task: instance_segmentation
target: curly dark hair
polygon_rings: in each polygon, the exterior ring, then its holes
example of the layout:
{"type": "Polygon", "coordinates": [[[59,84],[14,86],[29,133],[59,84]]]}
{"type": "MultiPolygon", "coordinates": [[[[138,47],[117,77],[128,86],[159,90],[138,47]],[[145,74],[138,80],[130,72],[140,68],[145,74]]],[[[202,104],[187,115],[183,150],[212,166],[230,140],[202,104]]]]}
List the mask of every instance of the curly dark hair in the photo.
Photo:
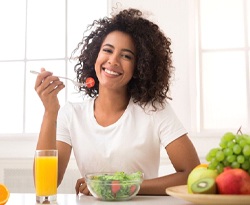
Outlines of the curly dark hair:
{"type": "Polygon", "coordinates": [[[128,93],[133,99],[133,101],[143,107],[150,103],[156,109],[158,103],[163,106],[165,98],[171,99],[168,94],[171,76],[173,69],[171,56],[172,52],[170,48],[171,40],[167,37],[164,34],[156,24],[142,17],[142,11],[133,8],[121,11],[113,17],[106,17],[102,19],[96,20],[87,28],[86,32],[89,31],[89,35],[85,36],[74,51],[80,50],[80,56],[78,57],[78,61],[74,68],[77,75],[77,80],[84,83],[86,78],[92,76],[95,80],[95,86],[91,88],[79,87],[79,91],[85,91],[85,93],[91,97],[97,96],[99,92],[99,82],[96,75],[94,67],[101,45],[107,35],[113,31],[119,31],[124,32],[130,35],[134,41],[137,53],[136,58],[136,63],[133,77],[128,85],[128,93]]]}

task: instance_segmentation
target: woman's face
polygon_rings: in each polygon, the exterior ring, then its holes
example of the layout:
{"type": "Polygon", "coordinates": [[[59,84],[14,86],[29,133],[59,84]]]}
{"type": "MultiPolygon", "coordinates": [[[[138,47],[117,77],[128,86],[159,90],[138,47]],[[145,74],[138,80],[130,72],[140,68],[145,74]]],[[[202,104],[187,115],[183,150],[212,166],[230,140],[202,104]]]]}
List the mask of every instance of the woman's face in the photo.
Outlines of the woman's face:
{"type": "Polygon", "coordinates": [[[131,36],[127,34],[120,31],[113,31],[107,35],[102,44],[95,64],[95,70],[99,81],[99,85],[112,89],[119,89],[123,88],[126,89],[128,83],[132,77],[134,72],[135,64],[136,56],[135,58],[136,52],[135,47],[131,36]]]}

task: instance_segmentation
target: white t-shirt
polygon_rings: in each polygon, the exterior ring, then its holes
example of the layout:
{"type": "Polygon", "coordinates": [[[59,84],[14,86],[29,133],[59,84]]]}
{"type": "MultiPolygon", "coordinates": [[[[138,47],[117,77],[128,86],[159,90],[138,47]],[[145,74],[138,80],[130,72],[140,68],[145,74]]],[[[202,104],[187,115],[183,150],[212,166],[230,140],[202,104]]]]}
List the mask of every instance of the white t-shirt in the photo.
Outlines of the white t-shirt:
{"type": "Polygon", "coordinates": [[[183,126],[177,118],[170,105],[166,103],[165,108],[155,112],[148,106],[146,110],[142,109],[138,104],[133,103],[132,98],[125,111],[119,120],[110,126],[104,127],[98,124],[94,116],[94,102],[95,98],[85,97],[82,103],[67,103],[59,110],[57,125],[57,140],[62,141],[72,146],[76,161],[79,169],[82,176],[90,172],[110,172],[123,171],[129,173],[139,171],[143,171],[145,179],[156,178],[158,174],[160,159],[160,150],[161,146],[165,147],[171,142],[182,135],[187,133],[183,126]]]}

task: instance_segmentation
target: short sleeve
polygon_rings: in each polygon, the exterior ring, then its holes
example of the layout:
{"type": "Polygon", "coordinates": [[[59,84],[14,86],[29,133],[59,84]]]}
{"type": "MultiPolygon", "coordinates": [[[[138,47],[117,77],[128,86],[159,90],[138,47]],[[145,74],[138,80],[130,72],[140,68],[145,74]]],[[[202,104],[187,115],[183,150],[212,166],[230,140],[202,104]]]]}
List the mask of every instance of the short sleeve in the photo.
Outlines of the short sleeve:
{"type": "Polygon", "coordinates": [[[160,111],[159,112],[157,115],[157,119],[156,117],[158,128],[158,134],[160,138],[161,144],[165,147],[170,143],[176,139],[187,133],[187,131],[176,115],[170,104],[166,103],[165,108],[160,111]]]}

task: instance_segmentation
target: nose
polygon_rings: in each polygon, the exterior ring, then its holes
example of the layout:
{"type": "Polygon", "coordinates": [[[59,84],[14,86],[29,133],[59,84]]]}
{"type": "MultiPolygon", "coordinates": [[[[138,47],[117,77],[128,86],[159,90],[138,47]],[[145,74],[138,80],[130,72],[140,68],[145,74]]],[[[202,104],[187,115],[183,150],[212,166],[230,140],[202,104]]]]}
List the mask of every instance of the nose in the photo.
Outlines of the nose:
{"type": "Polygon", "coordinates": [[[112,55],[110,55],[108,61],[108,63],[112,66],[118,66],[119,64],[119,62],[118,55],[114,54],[112,55]]]}

